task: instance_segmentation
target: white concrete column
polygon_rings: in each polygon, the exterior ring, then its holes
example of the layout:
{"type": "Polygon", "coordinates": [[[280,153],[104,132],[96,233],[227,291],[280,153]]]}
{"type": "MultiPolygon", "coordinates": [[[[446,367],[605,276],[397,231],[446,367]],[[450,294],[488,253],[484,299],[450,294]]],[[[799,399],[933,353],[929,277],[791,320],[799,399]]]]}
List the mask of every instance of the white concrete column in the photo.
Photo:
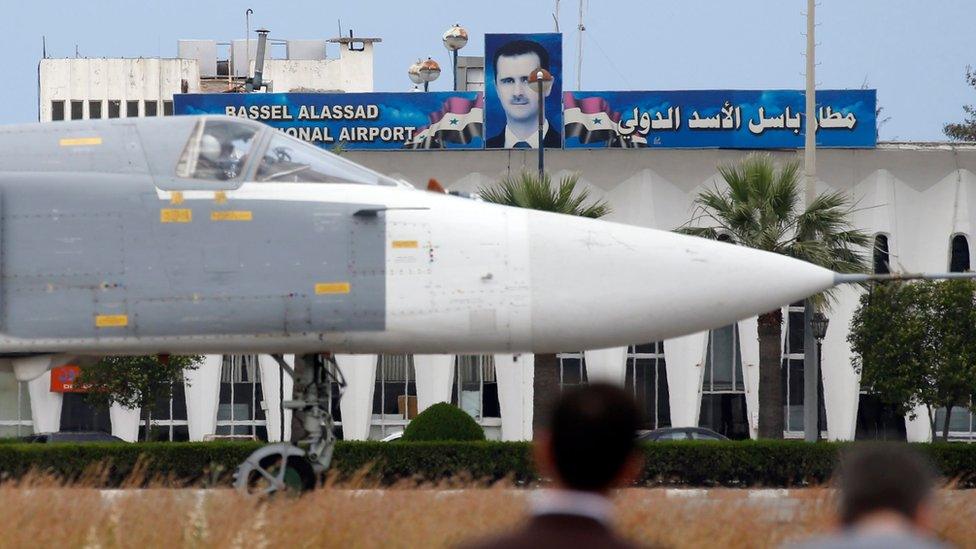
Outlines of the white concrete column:
{"type": "Polygon", "coordinates": [[[933,439],[933,433],[929,419],[927,406],[920,405],[915,408],[916,417],[913,421],[906,415],[905,419],[906,429],[906,438],[907,442],[931,442],[933,439]]]}
{"type": "Polygon", "coordinates": [[[431,405],[441,402],[451,402],[451,391],[453,383],[456,355],[418,355],[413,356],[416,378],[416,385],[418,409],[418,413],[422,412],[431,405]]]}
{"type": "Polygon", "coordinates": [[[336,354],[335,358],[339,368],[347,383],[345,392],[340,402],[340,408],[344,440],[364,440],[368,439],[372,414],[374,390],[378,355],[352,355],[336,354]]]}
{"type": "Polygon", "coordinates": [[[697,426],[700,412],[703,368],[708,332],[702,332],[664,341],[664,349],[667,373],[672,426],[679,427],[697,426]]]}
{"type": "Polygon", "coordinates": [[[534,372],[534,354],[513,355],[509,354],[495,354],[494,360],[501,418],[501,440],[506,441],[531,440],[533,436],[534,372]]]}
{"type": "Polygon", "coordinates": [[[40,376],[28,382],[28,388],[34,433],[58,432],[60,428],[60,418],[62,409],[63,393],[50,391],[51,379],[51,371],[47,370],[40,376]]]}
{"type": "Polygon", "coordinates": [[[112,429],[112,434],[128,442],[136,442],[138,438],[141,421],[139,408],[125,408],[118,404],[114,404],[109,407],[109,412],[112,429]]]}
{"type": "Polygon", "coordinates": [[[36,379],[56,365],[52,355],[41,355],[36,356],[10,359],[17,382],[18,381],[30,381],[36,379]]]}
{"type": "Polygon", "coordinates": [[[625,386],[626,373],[627,347],[616,347],[612,348],[584,351],[584,356],[588,382],[604,382],[620,386],[625,386]]]}
{"type": "MultiPolygon", "coordinates": [[[[283,387],[286,400],[291,400],[293,393],[294,379],[286,372],[282,372],[278,363],[272,356],[263,354],[258,356],[258,362],[262,387],[263,401],[261,405],[265,407],[265,415],[267,423],[268,442],[275,442],[282,441],[281,432],[281,401],[279,388],[283,387]]],[[[284,410],[284,440],[290,440],[291,428],[292,410],[284,410]]],[[[295,355],[283,355],[284,360],[294,371],[295,355]]]]}
{"type": "Polygon", "coordinates": [[[829,320],[826,336],[822,342],[821,373],[823,381],[828,440],[854,440],[855,436],[859,393],[859,378],[852,365],[853,352],[847,340],[853,315],[858,305],[861,291],[857,286],[846,285],[836,289],[836,300],[830,311],[824,312],[829,320]]]}
{"type": "Polygon", "coordinates": [[[758,316],[740,321],[738,325],[738,335],[746,394],[746,400],[750,438],[754,439],[758,438],[759,390],[759,351],[758,328],[758,316]]]}
{"type": "Polygon", "coordinates": [[[217,414],[219,401],[220,378],[223,359],[223,355],[205,355],[202,363],[194,370],[184,370],[185,394],[189,437],[189,441],[203,441],[205,436],[216,433],[217,414]]]}

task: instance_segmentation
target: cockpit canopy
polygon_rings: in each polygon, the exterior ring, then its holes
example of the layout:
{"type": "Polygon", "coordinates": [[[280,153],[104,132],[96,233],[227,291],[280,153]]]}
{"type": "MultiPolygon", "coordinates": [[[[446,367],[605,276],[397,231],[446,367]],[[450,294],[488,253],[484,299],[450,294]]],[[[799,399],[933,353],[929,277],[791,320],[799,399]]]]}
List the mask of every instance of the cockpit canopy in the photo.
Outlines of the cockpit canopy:
{"type": "Polygon", "coordinates": [[[176,178],[206,181],[242,181],[308,183],[343,183],[397,186],[397,181],[314,146],[267,127],[226,117],[204,117],[199,119],[184,147],[176,166],[176,178]]]}

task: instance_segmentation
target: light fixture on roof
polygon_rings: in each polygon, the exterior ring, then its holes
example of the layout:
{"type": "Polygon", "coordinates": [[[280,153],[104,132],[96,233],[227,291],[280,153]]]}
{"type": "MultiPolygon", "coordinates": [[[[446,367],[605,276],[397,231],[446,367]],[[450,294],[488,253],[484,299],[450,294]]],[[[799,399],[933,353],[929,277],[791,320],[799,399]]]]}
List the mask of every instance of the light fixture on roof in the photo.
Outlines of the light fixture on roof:
{"type": "Polygon", "coordinates": [[[458,87],[457,77],[458,63],[458,51],[464,47],[468,41],[468,34],[466,29],[456,23],[444,33],[442,37],[443,44],[452,53],[452,66],[454,78],[454,90],[457,91],[458,87]]]}
{"type": "Polygon", "coordinates": [[[431,58],[429,57],[420,63],[419,71],[419,75],[424,84],[424,92],[428,91],[429,87],[429,83],[435,80],[440,76],[441,72],[439,64],[431,58]]]}

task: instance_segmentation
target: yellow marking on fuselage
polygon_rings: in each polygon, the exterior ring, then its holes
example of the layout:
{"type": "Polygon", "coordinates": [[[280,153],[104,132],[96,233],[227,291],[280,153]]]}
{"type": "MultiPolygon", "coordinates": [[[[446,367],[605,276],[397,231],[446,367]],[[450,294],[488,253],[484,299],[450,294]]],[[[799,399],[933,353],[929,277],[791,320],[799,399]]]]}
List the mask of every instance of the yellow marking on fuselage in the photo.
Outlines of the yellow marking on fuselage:
{"type": "Polygon", "coordinates": [[[63,138],[59,140],[59,145],[63,147],[76,146],[87,146],[102,145],[102,137],[80,137],[78,138],[63,138]]]}
{"type": "Polygon", "coordinates": [[[119,315],[96,315],[95,320],[95,324],[97,328],[120,327],[126,327],[128,324],[128,316],[124,314],[119,315]]]}
{"type": "Polygon", "coordinates": [[[419,248],[419,243],[415,240],[393,240],[392,243],[392,247],[395,248],[407,249],[408,248],[419,248]]]}
{"type": "Polygon", "coordinates": [[[180,191],[173,191],[171,194],[170,204],[174,205],[178,205],[184,203],[184,194],[180,191]]]}
{"type": "Polygon", "coordinates": [[[160,221],[163,223],[190,223],[192,220],[192,210],[188,209],[171,209],[165,208],[160,210],[160,221]]]}
{"type": "Polygon", "coordinates": [[[211,221],[251,221],[253,217],[252,211],[242,210],[244,211],[211,211],[211,221]]]}
{"type": "Polygon", "coordinates": [[[214,200],[216,204],[225,204],[227,201],[227,194],[223,191],[216,191],[214,194],[214,200]]]}
{"type": "Polygon", "coordinates": [[[332,294],[348,294],[351,290],[350,282],[330,282],[328,283],[319,283],[315,284],[315,292],[317,295],[332,294]]]}

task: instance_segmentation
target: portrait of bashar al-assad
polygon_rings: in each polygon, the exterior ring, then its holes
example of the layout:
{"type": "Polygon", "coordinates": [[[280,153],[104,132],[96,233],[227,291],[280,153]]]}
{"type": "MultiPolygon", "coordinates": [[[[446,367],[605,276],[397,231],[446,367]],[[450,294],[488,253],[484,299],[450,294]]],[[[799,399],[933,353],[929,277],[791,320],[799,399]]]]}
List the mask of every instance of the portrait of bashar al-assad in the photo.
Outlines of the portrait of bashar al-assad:
{"type": "MultiPolygon", "coordinates": [[[[538,91],[529,86],[529,77],[532,72],[540,68],[550,71],[550,53],[539,43],[531,40],[517,39],[505,43],[495,50],[491,58],[494,89],[505,115],[505,125],[501,130],[486,139],[486,148],[539,148],[538,121],[540,105],[538,91]]],[[[552,122],[547,110],[543,128],[543,146],[547,148],[561,148],[561,125],[552,122]]],[[[559,86],[553,86],[544,97],[548,97],[559,86]]]]}

